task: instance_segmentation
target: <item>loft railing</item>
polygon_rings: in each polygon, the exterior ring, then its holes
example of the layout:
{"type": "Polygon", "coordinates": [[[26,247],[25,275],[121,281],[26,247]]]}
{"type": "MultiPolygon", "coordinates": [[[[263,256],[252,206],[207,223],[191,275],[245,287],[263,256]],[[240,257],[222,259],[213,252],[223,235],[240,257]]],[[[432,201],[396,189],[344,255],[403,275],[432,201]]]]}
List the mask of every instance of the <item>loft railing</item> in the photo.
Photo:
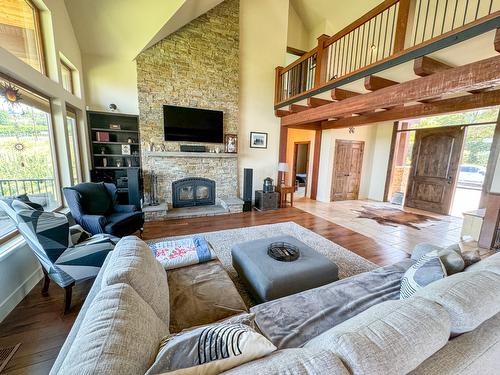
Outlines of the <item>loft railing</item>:
{"type": "Polygon", "coordinates": [[[26,194],[30,196],[36,196],[47,199],[47,202],[53,201],[56,196],[55,180],[50,178],[45,178],[43,179],[0,179],[0,197],[11,197],[26,194]]]}
{"type": "Polygon", "coordinates": [[[275,97],[275,106],[283,104],[301,95],[386,59],[404,50],[421,45],[434,38],[471,23],[498,11],[498,1],[494,0],[387,0],[382,3],[336,34],[330,37],[323,35],[318,38],[318,46],[287,66],[276,68],[275,97]]]}

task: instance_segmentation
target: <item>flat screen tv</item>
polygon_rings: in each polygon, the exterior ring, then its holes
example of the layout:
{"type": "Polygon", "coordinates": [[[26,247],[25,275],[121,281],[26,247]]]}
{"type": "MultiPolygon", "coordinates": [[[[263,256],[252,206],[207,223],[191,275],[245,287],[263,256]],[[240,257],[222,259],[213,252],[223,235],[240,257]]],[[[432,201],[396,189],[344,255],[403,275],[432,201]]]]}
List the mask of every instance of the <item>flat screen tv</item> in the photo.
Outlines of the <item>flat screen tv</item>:
{"type": "Polygon", "coordinates": [[[164,133],[166,141],[182,141],[206,143],[223,143],[223,112],[219,111],[193,108],[175,106],[167,105],[163,105],[164,119],[164,133]]]}

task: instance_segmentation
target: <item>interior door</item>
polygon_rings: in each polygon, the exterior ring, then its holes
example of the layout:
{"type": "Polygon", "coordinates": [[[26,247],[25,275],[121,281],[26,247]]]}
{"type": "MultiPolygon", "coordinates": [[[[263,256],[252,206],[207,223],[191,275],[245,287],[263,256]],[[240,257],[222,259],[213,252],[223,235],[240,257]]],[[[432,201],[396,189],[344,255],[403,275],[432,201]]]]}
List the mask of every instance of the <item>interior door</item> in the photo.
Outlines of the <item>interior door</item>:
{"type": "Polygon", "coordinates": [[[354,200],[358,199],[359,193],[362,165],[363,159],[364,145],[364,141],[355,141],[337,140],[336,143],[331,198],[332,201],[347,200],[354,200]]]}
{"type": "Polygon", "coordinates": [[[450,210],[455,189],[465,136],[465,127],[456,127],[425,129],[417,130],[415,134],[415,141],[412,154],[412,162],[406,195],[405,206],[447,215],[450,210]]]}

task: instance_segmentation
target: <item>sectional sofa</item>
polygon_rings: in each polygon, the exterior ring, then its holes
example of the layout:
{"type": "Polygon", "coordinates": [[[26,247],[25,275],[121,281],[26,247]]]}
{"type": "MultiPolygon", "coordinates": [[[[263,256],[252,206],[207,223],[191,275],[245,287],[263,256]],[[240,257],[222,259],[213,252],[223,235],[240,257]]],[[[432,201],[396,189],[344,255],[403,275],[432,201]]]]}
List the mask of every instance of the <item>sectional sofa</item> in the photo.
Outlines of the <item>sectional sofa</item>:
{"type": "MultiPolygon", "coordinates": [[[[318,323],[314,332],[309,325],[307,341],[296,346],[277,343],[278,350],[267,356],[230,369],[227,375],[254,374],[411,374],[415,375],[480,374],[498,374],[500,366],[500,254],[496,254],[469,267],[464,271],[428,285],[414,296],[405,300],[379,298],[365,310],[339,323],[325,324],[324,309],[314,317],[318,323]]],[[[226,272],[217,260],[206,263],[165,272],[153,256],[147,244],[136,237],[124,237],[108,256],[52,369],[50,374],[144,374],[154,361],[160,342],[168,332],[172,334],[193,326],[211,323],[247,311],[246,307],[226,272]]],[[[367,275],[360,274],[340,281],[345,291],[367,275]]],[[[251,308],[258,324],[266,315],[266,304],[251,308]]],[[[287,315],[287,300],[285,296],[284,301],[279,301],[281,314],[275,314],[277,320],[294,318],[287,315]]],[[[333,292],[326,286],[322,289],[302,292],[315,294],[317,298],[333,292]]],[[[290,334],[302,335],[300,327],[290,324],[290,334]]],[[[404,272],[404,266],[402,270],[390,268],[392,274],[404,272]]]]}

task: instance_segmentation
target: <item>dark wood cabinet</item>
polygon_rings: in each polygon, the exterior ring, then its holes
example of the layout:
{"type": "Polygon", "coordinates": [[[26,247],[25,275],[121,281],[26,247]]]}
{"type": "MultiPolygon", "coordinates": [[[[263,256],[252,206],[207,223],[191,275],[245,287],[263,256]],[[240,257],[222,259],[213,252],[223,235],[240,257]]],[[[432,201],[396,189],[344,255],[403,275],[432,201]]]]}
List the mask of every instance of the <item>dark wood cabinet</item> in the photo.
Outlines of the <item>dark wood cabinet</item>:
{"type": "Polygon", "coordinates": [[[279,192],[265,192],[261,190],[257,190],[255,193],[255,207],[259,210],[263,211],[268,210],[273,210],[278,208],[279,202],[279,192]]]}
{"type": "Polygon", "coordinates": [[[118,113],[87,111],[87,122],[89,130],[90,145],[92,154],[92,161],[91,182],[111,182],[117,186],[119,202],[125,204],[133,204],[139,207],[143,196],[139,131],[138,116],[118,113]]]}

